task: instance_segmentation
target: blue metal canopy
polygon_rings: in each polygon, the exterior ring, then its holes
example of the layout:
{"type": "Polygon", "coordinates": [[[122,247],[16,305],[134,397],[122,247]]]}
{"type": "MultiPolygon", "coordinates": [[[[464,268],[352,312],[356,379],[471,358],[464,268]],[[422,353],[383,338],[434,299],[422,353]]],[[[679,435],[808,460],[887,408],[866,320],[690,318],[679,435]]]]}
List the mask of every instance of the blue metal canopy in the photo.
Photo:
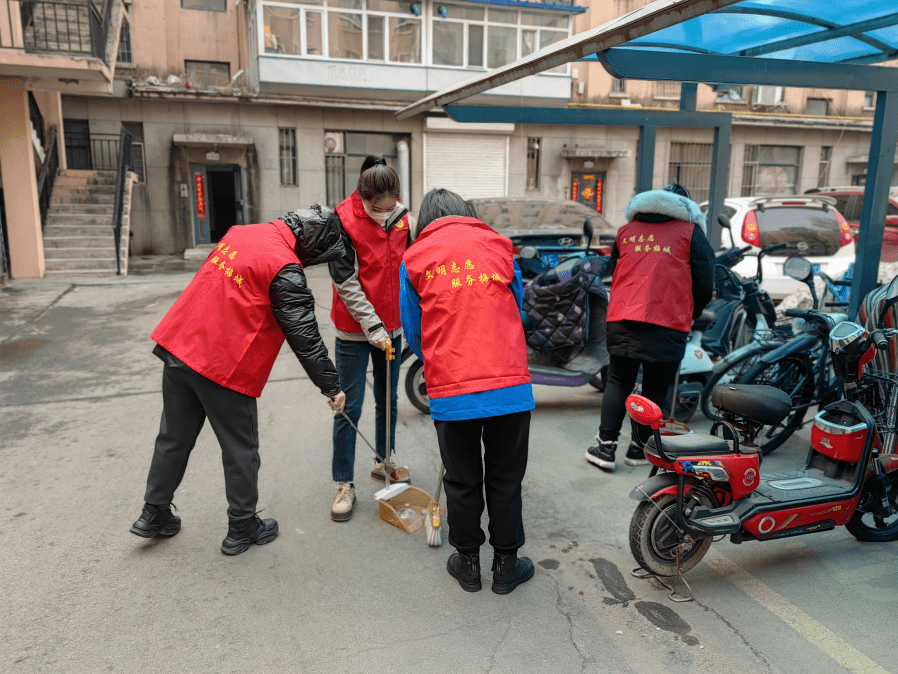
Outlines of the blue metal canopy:
{"type": "Polygon", "coordinates": [[[839,0],[835,2],[821,2],[817,0],[746,0],[631,40],[621,47],[738,56],[763,56],[767,58],[825,63],[866,64],[884,61],[898,57],[898,13],[895,0],[839,0]]]}
{"type": "MultiPolygon", "coordinates": [[[[678,81],[683,83],[680,115],[695,115],[695,83],[722,84],[763,84],[815,88],[877,91],[875,112],[857,254],[858,273],[854,275],[850,313],[856,312],[860,299],[875,286],[893,163],[898,136],[898,69],[874,65],[898,57],[898,0],[657,0],[643,8],[555,44],[525,58],[430,95],[399,111],[396,116],[401,119],[441,106],[459,121],[499,120],[497,109],[449,105],[481,92],[572,61],[597,59],[615,78],[678,81]]],[[[709,207],[713,214],[723,202],[725,185],[722,178],[729,141],[729,125],[710,120],[703,125],[715,127],[714,165],[709,207]]],[[[640,122],[640,147],[639,190],[651,188],[651,167],[656,127],[675,124],[657,114],[640,122]]],[[[558,124],[571,123],[627,123],[623,116],[619,122],[607,121],[614,113],[585,115],[571,109],[545,108],[531,111],[539,116],[532,123],[558,124]],[[589,116],[593,121],[572,121],[589,116]]],[[[524,118],[507,108],[502,121],[524,118]]]]}

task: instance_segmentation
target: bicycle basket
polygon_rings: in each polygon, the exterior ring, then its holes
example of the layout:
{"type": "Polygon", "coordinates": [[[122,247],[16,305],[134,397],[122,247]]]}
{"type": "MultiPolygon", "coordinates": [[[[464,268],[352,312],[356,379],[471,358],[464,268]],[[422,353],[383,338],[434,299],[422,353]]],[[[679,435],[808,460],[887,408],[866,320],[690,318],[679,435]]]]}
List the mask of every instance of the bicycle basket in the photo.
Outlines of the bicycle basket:
{"type": "Polygon", "coordinates": [[[867,410],[875,420],[882,447],[882,453],[894,453],[898,436],[898,373],[872,369],[865,369],[860,380],[858,400],[867,410]]]}

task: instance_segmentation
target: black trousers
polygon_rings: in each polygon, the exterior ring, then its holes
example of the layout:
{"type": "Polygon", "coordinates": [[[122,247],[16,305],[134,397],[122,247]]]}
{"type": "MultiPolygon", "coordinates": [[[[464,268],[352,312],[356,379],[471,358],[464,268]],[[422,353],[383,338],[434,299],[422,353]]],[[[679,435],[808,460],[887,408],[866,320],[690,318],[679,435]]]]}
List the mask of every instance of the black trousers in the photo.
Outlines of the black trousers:
{"type": "MultiPolygon", "coordinates": [[[[602,400],[599,438],[603,441],[617,441],[626,415],[625,400],[632,392],[641,366],[643,374],[642,383],[642,394],[663,409],[667,409],[669,405],[665,398],[673,382],[680,362],[652,362],[611,355],[608,378],[602,400]]],[[[639,439],[643,445],[650,436],[651,431],[649,427],[639,425],[639,439]]]]}
{"type": "Polygon", "coordinates": [[[255,398],[221,386],[197,373],[166,352],[162,383],[163,407],[159,431],[147,481],[145,502],[155,505],[168,505],[184,476],[190,454],[207,417],[221,447],[229,518],[237,519],[249,518],[255,514],[258,500],[258,473],[260,465],[258,431],[257,402],[255,398]]]}
{"type": "Polygon", "coordinates": [[[490,543],[496,552],[503,554],[513,553],[525,543],[522,515],[521,482],[526,471],[529,441],[530,411],[507,415],[456,421],[434,421],[445,473],[443,483],[446,494],[448,509],[449,543],[463,553],[477,552],[486,539],[480,525],[485,500],[489,518],[490,543]]]}

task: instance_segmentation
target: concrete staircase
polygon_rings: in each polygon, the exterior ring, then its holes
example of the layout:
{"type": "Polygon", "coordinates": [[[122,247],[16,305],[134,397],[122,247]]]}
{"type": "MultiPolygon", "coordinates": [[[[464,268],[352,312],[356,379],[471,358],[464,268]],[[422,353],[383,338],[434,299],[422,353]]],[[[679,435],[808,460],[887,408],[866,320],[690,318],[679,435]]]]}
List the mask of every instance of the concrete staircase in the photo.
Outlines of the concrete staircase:
{"type": "MultiPolygon", "coordinates": [[[[113,226],[113,215],[115,195],[116,171],[64,170],[56,178],[43,236],[46,269],[45,276],[74,275],[115,275],[117,270],[113,226]]],[[[121,246],[121,274],[127,274],[130,200],[130,181],[126,181],[125,197],[123,207],[121,246]]]]}

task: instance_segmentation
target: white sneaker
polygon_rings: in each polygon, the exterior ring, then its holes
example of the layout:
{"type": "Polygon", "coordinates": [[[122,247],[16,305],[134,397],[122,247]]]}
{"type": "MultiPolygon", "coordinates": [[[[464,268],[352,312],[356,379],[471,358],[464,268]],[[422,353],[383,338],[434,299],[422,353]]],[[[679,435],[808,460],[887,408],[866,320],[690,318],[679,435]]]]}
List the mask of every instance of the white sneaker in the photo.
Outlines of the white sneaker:
{"type": "Polygon", "coordinates": [[[354,504],[356,500],[355,490],[352,483],[345,482],[338,484],[337,490],[331,513],[331,520],[340,522],[349,520],[352,516],[354,504]]]}

